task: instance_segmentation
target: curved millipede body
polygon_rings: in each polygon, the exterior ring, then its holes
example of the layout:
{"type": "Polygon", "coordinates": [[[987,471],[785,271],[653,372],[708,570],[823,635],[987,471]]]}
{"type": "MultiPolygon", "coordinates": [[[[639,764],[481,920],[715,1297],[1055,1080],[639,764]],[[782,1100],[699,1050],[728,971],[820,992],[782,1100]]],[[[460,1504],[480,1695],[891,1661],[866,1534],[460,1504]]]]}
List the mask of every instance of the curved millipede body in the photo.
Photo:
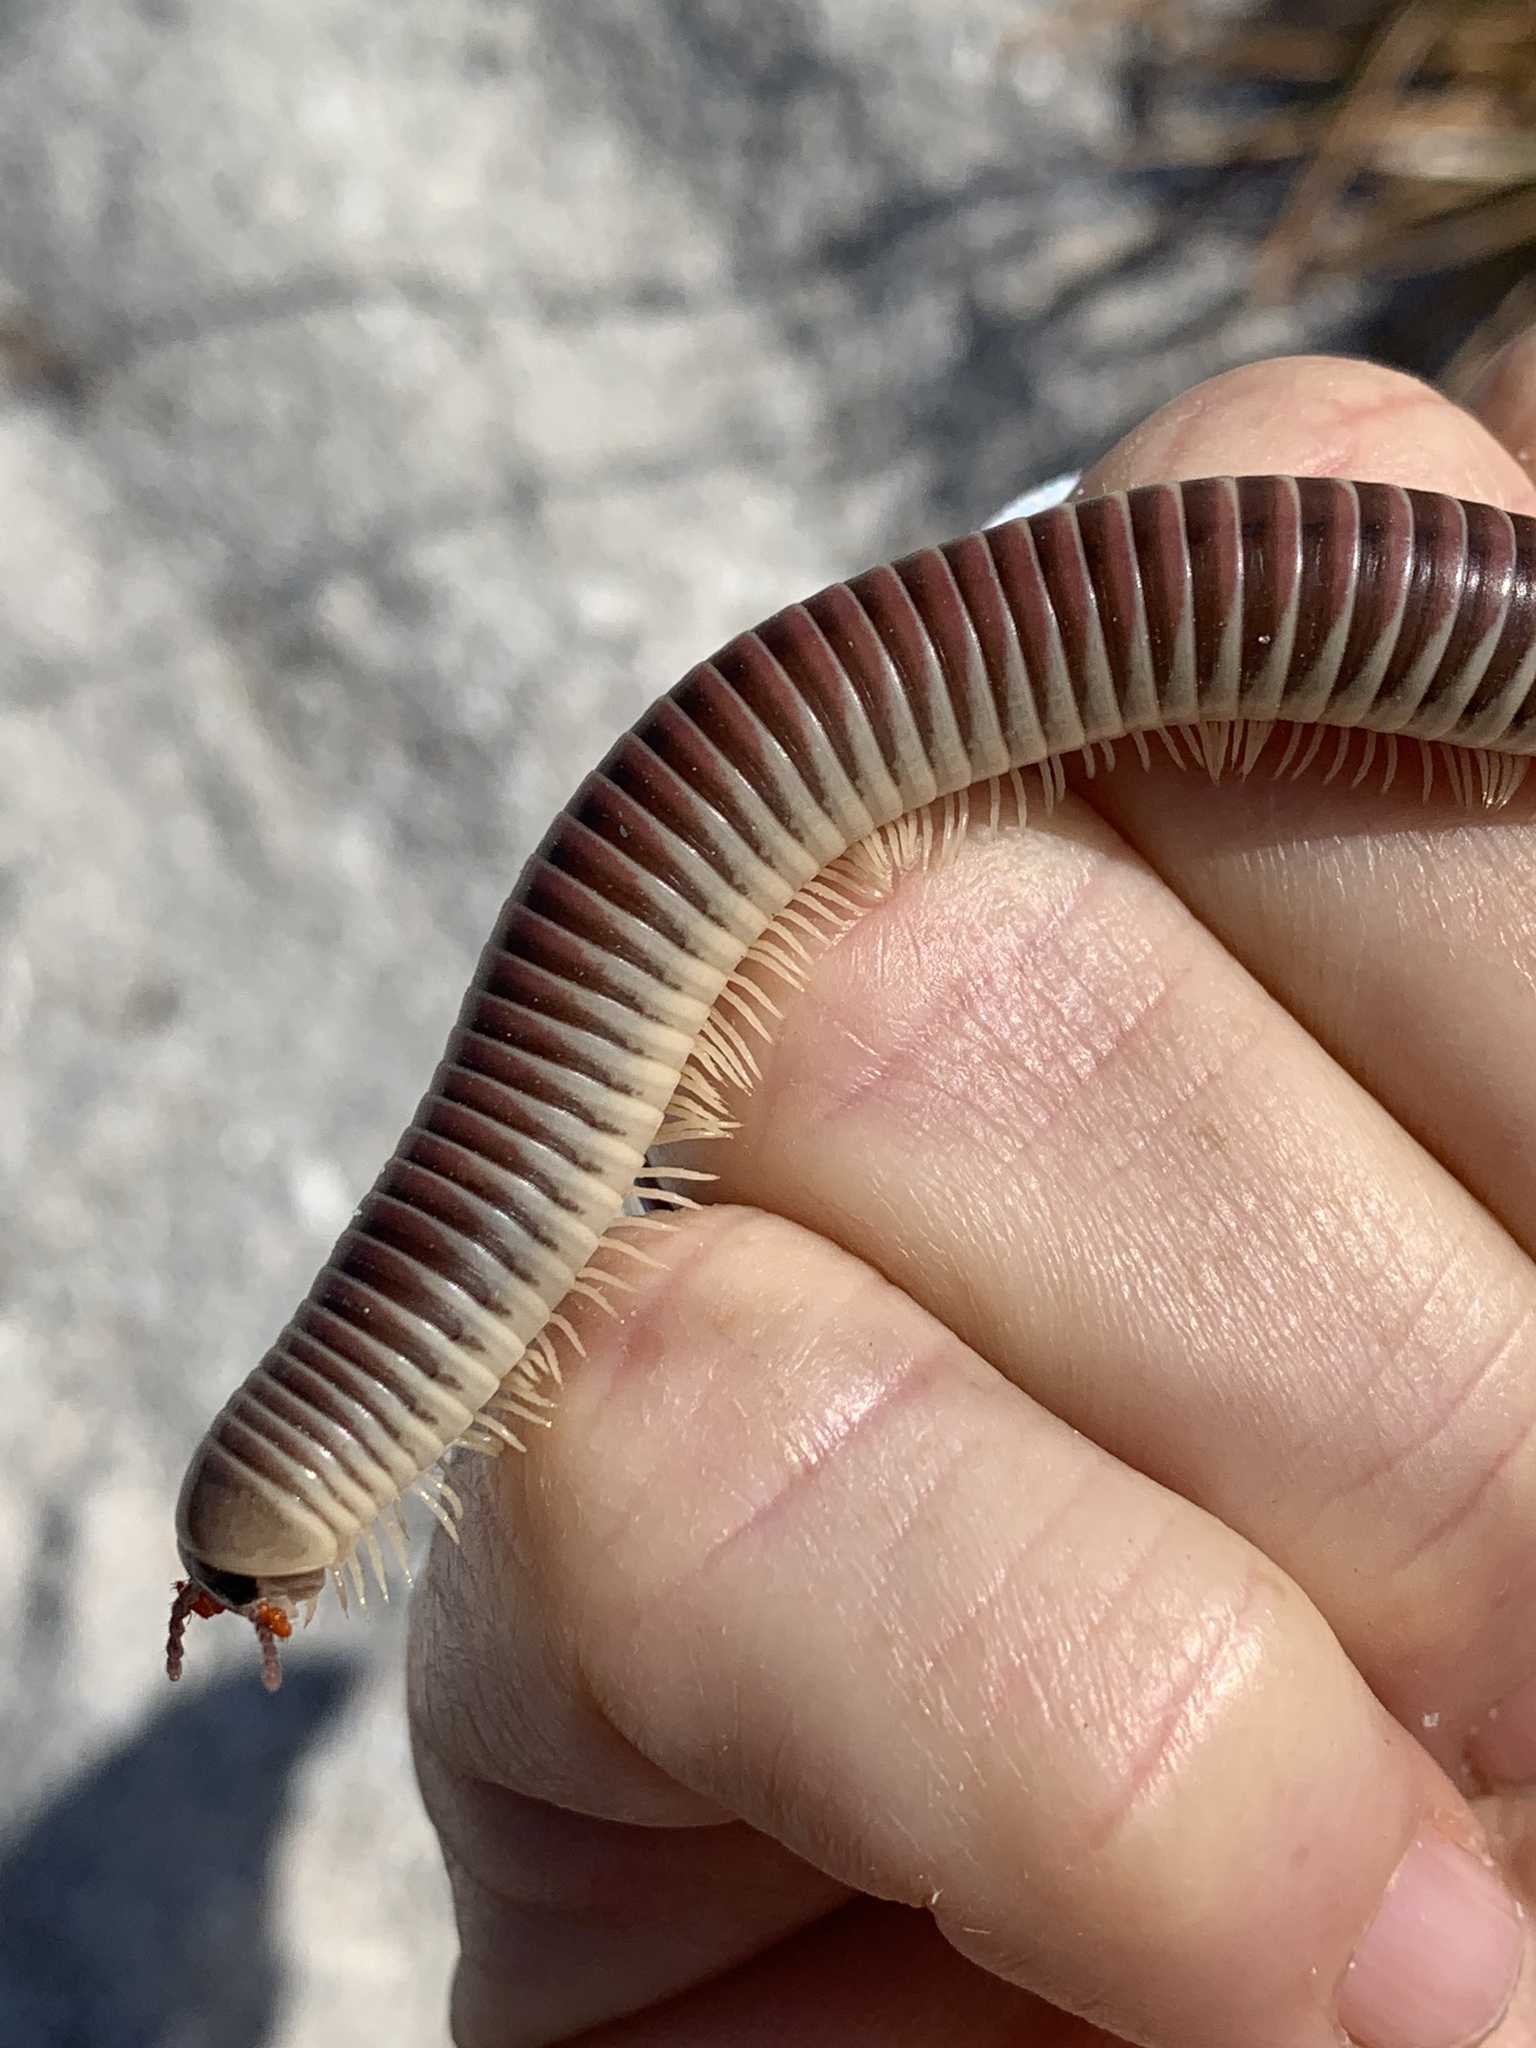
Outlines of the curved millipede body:
{"type": "Polygon", "coordinates": [[[445,1054],[413,1122],[279,1340],[217,1416],[190,1464],[177,1526],[188,1577],[172,1617],[172,1675],[186,1614],[230,1607],[256,1622],[272,1670],[279,1625],[367,1541],[376,1521],[425,1479],[439,1515],[454,1496],[434,1470],[448,1445],[510,1438],[509,1417],[537,1420],[556,1367],[548,1333],[569,1290],[593,1290],[587,1263],[624,1206],[658,1131],[705,1127],[719,1101],[709,1075],[741,1071],[741,1030],[716,1011],[713,1064],[699,1051],[718,1001],[742,1011],[741,961],[802,889],[858,842],[919,808],[990,783],[994,818],[998,785],[1032,765],[1059,782],[1059,757],[1118,739],[1182,733],[1198,761],[1249,770],[1278,722],[1292,727],[1283,762],[1306,763],[1333,727],[1338,764],[1354,730],[1391,779],[1401,741],[1444,745],[1453,786],[1493,803],[1512,792],[1536,744],[1536,521],[1433,494],[1331,480],[1250,477],[1148,487],[1046,512],[907,557],[789,607],[690,672],[623,737],[560,814],[525,869],[484,952],[445,1054]]]}

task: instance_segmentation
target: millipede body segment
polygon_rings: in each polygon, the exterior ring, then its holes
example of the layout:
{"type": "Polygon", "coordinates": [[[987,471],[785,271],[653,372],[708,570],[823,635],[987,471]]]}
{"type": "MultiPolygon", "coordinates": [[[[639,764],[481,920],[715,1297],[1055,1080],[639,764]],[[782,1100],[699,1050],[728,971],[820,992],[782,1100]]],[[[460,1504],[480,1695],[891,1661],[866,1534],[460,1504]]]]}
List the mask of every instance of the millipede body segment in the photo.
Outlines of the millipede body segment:
{"type": "Polygon", "coordinates": [[[944,798],[962,827],[978,796],[996,819],[999,791],[1037,767],[1047,791],[1060,786],[1060,758],[1127,738],[1145,755],[1148,735],[1246,774],[1279,725],[1291,727],[1281,765],[1308,763],[1334,728],[1339,762],[1352,731],[1392,778],[1401,742],[1418,742],[1427,779],[1436,754],[1467,801],[1501,802],[1536,751],[1536,519],[1388,485],[1269,477],[1159,485],[1063,507],[918,553],[822,591],[734,639],[657,702],[581,786],[526,866],[485,949],[444,1056],[411,1125],[278,1341],[221,1410],[192,1458],[177,1512],[186,1580],[173,1612],[169,1665],[177,1676],[187,1615],[232,1608],[256,1624],[270,1681],[291,1617],[346,1567],[360,1585],[359,1544],[379,1563],[376,1526],[397,1544],[401,1495],[417,1489],[450,1528],[456,1498],[438,1463],[456,1442],[492,1449],[549,1407],[564,1297],[602,1289],[593,1252],[631,1249],[611,1232],[658,1137],[724,1129],[720,1086],[751,1066],[743,1033],[759,1016],[739,968],[754,946],[774,962],[772,926],[807,887],[835,910],[850,899],[821,875],[873,834],[944,798]]]}

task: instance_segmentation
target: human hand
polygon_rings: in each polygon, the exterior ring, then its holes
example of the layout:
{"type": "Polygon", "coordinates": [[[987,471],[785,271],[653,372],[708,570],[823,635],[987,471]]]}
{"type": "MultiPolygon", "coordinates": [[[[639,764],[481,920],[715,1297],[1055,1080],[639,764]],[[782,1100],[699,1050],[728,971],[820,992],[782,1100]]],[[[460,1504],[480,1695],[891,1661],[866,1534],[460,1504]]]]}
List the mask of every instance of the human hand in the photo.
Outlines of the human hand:
{"type": "MultiPolygon", "coordinates": [[[[1101,773],[1028,832],[970,839],[949,867],[911,876],[822,959],[788,1013],[737,1136],[708,1158],[732,1207],[689,1217],[614,1323],[585,1319],[587,1351],[548,1438],[473,1475],[461,1552],[439,1541],[415,1610],[412,1692],[422,1783],[454,1876],[464,1950],[454,2002],[461,2048],[571,2039],[612,2047],[1090,2042],[1099,2028],[1169,2048],[1324,2048],[1344,2024],[1371,2048],[1445,2048],[1487,2033],[1505,2003],[1525,1938],[1484,1851],[1522,1899],[1536,1892],[1536,1807],[1511,1785],[1536,1778],[1536,1086],[1536,793],[1469,819],[1440,784],[1422,805],[1414,755],[1390,792],[1322,783],[1330,752],[1301,781],[1210,784],[1165,762],[1101,773]]],[[[1398,480],[1536,512],[1536,491],[1512,454],[1536,425],[1536,379],[1515,355],[1484,386],[1485,426],[1393,373],[1324,360],[1264,363],[1188,393],[1111,452],[1082,490],[1225,472],[1287,471],[1398,480]]],[[[1527,1969],[1496,2048],[1536,2040],[1536,1969],[1527,1969]]]]}

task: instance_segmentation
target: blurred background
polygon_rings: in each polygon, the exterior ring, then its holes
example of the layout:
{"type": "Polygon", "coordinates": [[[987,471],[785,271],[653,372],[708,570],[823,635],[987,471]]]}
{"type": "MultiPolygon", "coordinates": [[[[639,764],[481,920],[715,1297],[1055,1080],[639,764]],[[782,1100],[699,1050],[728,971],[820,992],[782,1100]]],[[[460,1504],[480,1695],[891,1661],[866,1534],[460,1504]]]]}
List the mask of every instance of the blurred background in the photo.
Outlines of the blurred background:
{"type": "Polygon", "coordinates": [[[195,1627],[186,1682],[172,1694],[160,1667],[179,1470],[215,1406],[266,1346],[415,1106],[494,910],[555,805],[652,695],[733,631],[829,578],[981,520],[1029,483],[1081,464],[1185,385],[1254,356],[1315,346],[1362,350],[1454,381],[1521,311],[1534,160],[1521,119],[1533,25],[1526,5],[1377,8],[1218,29],[1184,8],[962,0],[4,0],[0,7],[0,1752],[0,2041],[18,2048],[441,2048],[452,1944],[444,1881],[413,1791],[399,1699],[403,1616],[320,1616],[275,1701],[260,1694],[247,1630],[195,1627]]]}

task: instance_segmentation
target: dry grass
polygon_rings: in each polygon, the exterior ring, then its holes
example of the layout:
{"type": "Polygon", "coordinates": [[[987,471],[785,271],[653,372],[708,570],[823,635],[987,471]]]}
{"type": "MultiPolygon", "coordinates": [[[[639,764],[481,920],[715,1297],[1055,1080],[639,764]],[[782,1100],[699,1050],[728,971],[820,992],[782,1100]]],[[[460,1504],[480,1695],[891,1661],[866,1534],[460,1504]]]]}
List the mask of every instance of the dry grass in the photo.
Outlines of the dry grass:
{"type": "Polygon", "coordinates": [[[1536,317],[1536,0],[1395,0],[1395,4],[1337,5],[1299,23],[1300,8],[1280,0],[1238,22],[1214,23],[1197,0],[1090,0],[1064,17],[1071,23],[1120,23],[1200,78],[1201,92],[1156,120],[1136,155],[1141,164],[1223,166],[1296,162],[1285,203],[1256,256],[1254,294],[1269,301],[1290,297],[1319,277],[1342,272],[1412,275],[1464,273],[1482,265],[1499,286],[1498,302],[1462,347],[1441,381],[1462,390],[1503,340],[1536,317]],[[1219,112],[1224,80],[1249,102],[1240,112],[1219,112]]]}

